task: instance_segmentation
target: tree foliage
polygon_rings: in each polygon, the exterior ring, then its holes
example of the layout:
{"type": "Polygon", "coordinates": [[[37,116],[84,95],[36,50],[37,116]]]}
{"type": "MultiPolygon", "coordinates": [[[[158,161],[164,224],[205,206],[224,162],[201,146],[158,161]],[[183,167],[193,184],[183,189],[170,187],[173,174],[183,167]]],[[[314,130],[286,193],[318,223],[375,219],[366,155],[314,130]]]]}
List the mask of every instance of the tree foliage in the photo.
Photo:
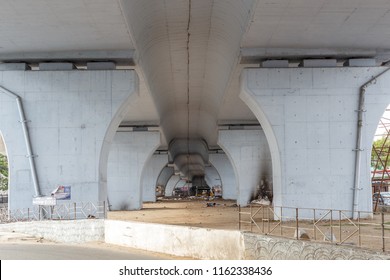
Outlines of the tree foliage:
{"type": "Polygon", "coordinates": [[[8,162],[7,157],[1,154],[0,155],[0,190],[7,190],[8,188],[8,162]]]}
{"type": "Polygon", "coordinates": [[[380,170],[387,169],[390,167],[390,154],[389,157],[390,151],[390,137],[388,138],[384,137],[375,141],[374,141],[372,149],[371,158],[371,166],[380,170]]]}

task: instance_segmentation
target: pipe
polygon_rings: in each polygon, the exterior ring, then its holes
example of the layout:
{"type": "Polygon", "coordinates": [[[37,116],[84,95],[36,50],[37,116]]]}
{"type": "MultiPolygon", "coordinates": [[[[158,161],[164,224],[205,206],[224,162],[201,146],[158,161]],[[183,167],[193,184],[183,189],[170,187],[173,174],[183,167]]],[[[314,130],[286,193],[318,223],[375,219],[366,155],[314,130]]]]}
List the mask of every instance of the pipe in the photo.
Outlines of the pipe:
{"type": "Polygon", "coordinates": [[[365,96],[367,88],[372,85],[376,83],[378,78],[379,78],[390,70],[388,67],[386,70],[375,76],[370,80],[366,83],[360,87],[359,102],[358,108],[357,112],[358,112],[357,134],[356,143],[356,147],[355,152],[356,150],[355,165],[353,195],[353,202],[352,209],[353,219],[357,219],[359,200],[360,180],[359,181],[360,176],[361,156],[361,152],[363,151],[362,146],[362,136],[363,118],[363,114],[365,111],[365,96]]]}
{"type": "Polygon", "coordinates": [[[34,159],[34,155],[32,151],[31,142],[28,131],[27,122],[24,111],[22,102],[21,97],[14,93],[1,86],[0,87],[0,91],[12,98],[15,98],[17,104],[19,115],[21,125],[22,123],[22,128],[25,142],[27,151],[27,156],[29,161],[33,184],[35,192],[35,196],[40,196],[40,190],[38,181],[36,168],[34,159]]]}

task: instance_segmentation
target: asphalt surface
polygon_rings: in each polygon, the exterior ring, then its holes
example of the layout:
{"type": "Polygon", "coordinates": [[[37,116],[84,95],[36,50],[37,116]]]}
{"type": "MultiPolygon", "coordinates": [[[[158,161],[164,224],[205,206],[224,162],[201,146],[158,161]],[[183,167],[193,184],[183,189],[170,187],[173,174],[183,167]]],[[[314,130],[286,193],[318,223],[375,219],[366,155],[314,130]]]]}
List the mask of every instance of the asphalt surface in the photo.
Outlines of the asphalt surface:
{"type": "Polygon", "coordinates": [[[111,245],[104,243],[90,243],[79,245],[72,245],[55,243],[32,237],[23,234],[13,233],[8,233],[0,232],[0,260],[165,260],[174,259],[173,256],[158,254],[140,250],[124,247],[111,245]]]}

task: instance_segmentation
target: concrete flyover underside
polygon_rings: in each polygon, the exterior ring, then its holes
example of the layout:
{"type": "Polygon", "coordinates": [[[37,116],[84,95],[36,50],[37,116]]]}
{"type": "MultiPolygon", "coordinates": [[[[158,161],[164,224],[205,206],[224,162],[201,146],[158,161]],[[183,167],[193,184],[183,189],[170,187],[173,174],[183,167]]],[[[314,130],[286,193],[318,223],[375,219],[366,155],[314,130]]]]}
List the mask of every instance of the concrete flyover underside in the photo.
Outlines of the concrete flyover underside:
{"type": "Polygon", "coordinates": [[[390,59],[390,40],[385,35],[390,27],[390,4],[385,1],[319,1],[203,0],[105,0],[33,1],[3,0],[1,4],[0,53],[0,112],[0,131],[4,139],[9,165],[9,208],[14,209],[30,207],[34,196],[47,195],[59,185],[72,186],[72,201],[107,201],[111,209],[141,209],[143,201],[156,201],[156,187],[167,191],[170,196],[175,188],[190,189],[194,180],[205,181],[212,187],[222,187],[222,196],[244,206],[259,195],[261,185],[266,184],[277,206],[347,209],[355,216],[358,210],[371,212],[370,151],[375,128],[384,110],[390,102],[387,63],[390,59]],[[20,119],[20,103],[24,109],[25,118],[20,119]]]}

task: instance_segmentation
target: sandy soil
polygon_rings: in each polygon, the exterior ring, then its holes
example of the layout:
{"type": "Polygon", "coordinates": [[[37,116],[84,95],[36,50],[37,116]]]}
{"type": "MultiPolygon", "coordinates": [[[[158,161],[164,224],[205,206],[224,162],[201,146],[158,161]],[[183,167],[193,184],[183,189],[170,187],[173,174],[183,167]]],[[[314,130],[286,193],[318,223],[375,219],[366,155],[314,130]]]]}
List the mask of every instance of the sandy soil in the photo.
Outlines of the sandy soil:
{"type": "Polygon", "coordinates": [[[205,201],[203,200],[189,201],[177,200],[171,201],[159,201],[155,203],[144,203],[143,209],[138,211],[112,211],[108,212],[108,219],[137,221],[142,222],[167,224],[220,229],[238,229],[238,211],[237,206],[234,201],[222,200],[205,201]],[[209,203],[212,207],[207,207],[209,203]]]}

